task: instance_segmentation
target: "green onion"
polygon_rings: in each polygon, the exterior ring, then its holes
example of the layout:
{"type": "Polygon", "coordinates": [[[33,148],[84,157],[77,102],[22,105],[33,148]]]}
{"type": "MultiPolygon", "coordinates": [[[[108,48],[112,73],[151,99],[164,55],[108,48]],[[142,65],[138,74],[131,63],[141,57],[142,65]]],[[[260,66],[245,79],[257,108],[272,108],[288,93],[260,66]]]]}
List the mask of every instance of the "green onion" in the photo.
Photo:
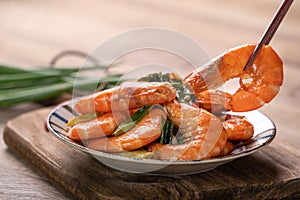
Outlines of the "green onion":
{"type": "Polygon", "coordinates": [[[79,116],[73,117],[75,118],[70,119],[66,125],[67,126],[73,126],[80,123],[92,120],[97,118],[101,116],[104,113],[98,112],[94,112],[92,113],[84,114],[79,116]]]}
{"type": "Polygon", "coordinates": [[[165,118],[161,117],[161,135],[159,141],[161,144],[164,144],[164,140],[166,132],[165,130],[167,125],[166,120],[165,118]]]}
{"type": "Polygon", "coordinates": [[[79,68],[80,67],[74,67],[60,68],[58,67],[56,68],[48,66],[46,67],[40,67],[32,69],[23,69],[11,66],[0,65],[0,74],[11,74],[30,73],[40,73],[56,75],[68,75],[75,72],[82,71],[90,70],[95,69],[103,69],[106,67],[104,66],[98,66],[100,65],[94,66],[87,66],[79,68]]]}
{"type": "Polygon", "coordinates": [[[62,78],[59,76],[55,76],[47,74],[40,74],[28,73],[24,72],[26,73],[16,74],[0,75],[0,88],[1,90],[5,89],[16,88],[25,87],[35,85],[36,85],[37,82],[39,85],[53,83],[57,82],[62,81],[62,78]]]}
{"type": "Polygon", "coordinates": [[[4,107],[13,105],[24,102],[31,101],[36,101],[40,100],[57,96],[63,93],[72,89],[73,85],[72,83],[56,83],[58,84],[46,85],[38,86],[34,86],[23,88],[16,88],[3,91],[0,91],[0,107],[4,107]]]}
{"type": "Polygon", "coordinates": [[[130,157],[140,159],[155,159],[155,157],[156,157],[154,152],[149,152],[145,150],[134,150],[136,151],[131,151],[119,153],[119,155],[127,157],[130,157]]]}
{"type": "Polygon", "coordinates": [[[124,133],[129,131],[139,123],[149,111],[152,106],[144,106],[134,113],[127,119],[120,124],[114,132],[113,135],[120,135],[124,133]]]}
{"type": "MultiPolygon", "coordinates": [[[[106,83],[105,89],[116,85],[124,80],[120,79],[121,75],[119,74],[109,75],[99,80],[95,79],[92,80],[86,77],[76,77],[76,74],[79,70],[79,68],[52,68],[48,67],[31,69],[32,70],[20,69],[15,67],[0,65],[0,107],[10,106],[24,102],[44,100],[50,98],[56,97],[66,92],[71,92],[75,85],[75,89],[92,92],[102,83],[106,83]]],[[[80,70],[94,70],[98,68],[104,68],[104,66],[81,67],[80,70]]]]}
{"type": "Polygon", "coordinates": [[[162,133],[160,138],[159,141],[162,144],[167,144],[171,143],[173,134],[173,131],[174,125],[172,121],[167,119],[167,120],[163,118],[161,119],[162,123],[161,125],[162,129],[162,133]]]}
{"type": "MultiPolygon", "coordinates": [[[[32,86],[23,88],[16,88],[4,90],[0,90],[0,107],[4,107],[13,105],[24,102],[33,101],[43,100],[44,99],[58,96],[61,94],[72,90],[74,86],[74,84],[71,80],[67,82],[60,82],[47,85],[32,86]]],[[[89,88],[92,86],[94,86],[100,82],[105,82],[111,80],[115,81],[115,76],[110,79],[111,78],[108,77],[104,78],[99,80],[101,81],[95,80],[78,80],[76,83],[76,89],[80,89],[89,88]]]]}
{"type": "Polygon", "coordinates": [[[184,144],[185,143],[185,139],[181,137],[182,138],[176,138],[177,144],[184,144]]]}
{"type": "Polygon", "coordinates": [[[0,65],[0,74],[10,74],[19,73],[26,72],[26,70],[10,66],[8,66],[0,65]]]}
{"type": "Polygon", "coordinates": [[[164,74],[160,72],[161,73],[156,73],[150,74],[146,76],[139,79],[138,80],[138,81],[151,82],[168,82],[172,84],[176,91],[176,96],[179,102],[184,103],[191,104],[196,101],[196,97],[188,88],[183,85],[183,81],[182,80],[177,73],[166,73],[164,74]]]}

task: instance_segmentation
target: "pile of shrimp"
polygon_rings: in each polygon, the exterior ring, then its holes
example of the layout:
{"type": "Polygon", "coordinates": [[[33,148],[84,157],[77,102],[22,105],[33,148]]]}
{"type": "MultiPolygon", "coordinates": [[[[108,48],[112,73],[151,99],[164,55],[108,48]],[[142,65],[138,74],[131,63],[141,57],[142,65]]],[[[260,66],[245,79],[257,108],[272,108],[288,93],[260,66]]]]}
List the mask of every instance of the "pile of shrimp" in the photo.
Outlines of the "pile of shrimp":
{"type": "Polygon", "coordinates": [[[68,131],[67,136],[73,140],[80,141],[89,148],[103,152],[120,153],[132,152],[138,154],[151,155],[153,159],[166,160],[199,160],[228,155],[234,150],[239,142],[250,140],[254,135],[254,126],[248,121],[246,117],[228,114],[228,113],[252,111],[259,108],[273,99],[279,91],[283,81],[283,63],[271,46],[264,46],[251,67],[245,71],[243,69],[255,47],[255,44],[236,47],[218,56],[205,66],[195,70],[182,79],[182,86],[188,89],[195,97],[194,101],[187,103],[178,99],[178,92],[170,82],[139,82],[132,84],[119,86],[83,97],[75,104],[74,109],[83,116],[92,113],[101,113],[93,119],[75,124],[68,131]],[[149,110],[141,120],[128,130],[121,134],[113,134],[121,123],[129,119],[131,115],[146,106],[151,106],[149,110]],[[171,121],[174,127],[170,141],[166,143],[159,142],[162,132],[162,124],[167,120],[171,121]],[[239,79],[239,89],[231,94],[217,89],[234,77],[239,79]]]}

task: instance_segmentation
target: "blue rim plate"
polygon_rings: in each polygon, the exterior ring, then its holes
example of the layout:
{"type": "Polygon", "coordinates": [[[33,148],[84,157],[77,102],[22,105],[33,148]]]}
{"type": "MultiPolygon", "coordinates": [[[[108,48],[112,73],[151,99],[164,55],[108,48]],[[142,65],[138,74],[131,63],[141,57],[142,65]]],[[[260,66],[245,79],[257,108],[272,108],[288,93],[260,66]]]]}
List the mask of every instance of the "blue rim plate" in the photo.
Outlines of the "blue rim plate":
{"type": "Polygon", "coordinates": [[[73,117],[75,112],[72,108],[76,100],[71,100],[58,105],[49,114],[46,122],[49,130],[54,136],[66,144],[75,149],[88,153],[104,164],[112,168],[126,172],[139,173],[169,175],[192,174],[208,171],[228,162],[235,160],[235,159],[249,155],[261,149],[271,143],[275,137],[276,133],[276,127],[270,118],[258,111],[254,111],[243,113],[234,113],[237,114],[241,114],[247,117],[247,120],[253,124],[254,128],[254,135],[252,139],[238,146],[231,154],[226,156],[196,161],[171,161],[148,159],[139,159],[122,156],[115,154],[96,151],[86,147],[79,143],[70,139],[65,135],[65,131],[67,128],[66,123],[73,117]]]}

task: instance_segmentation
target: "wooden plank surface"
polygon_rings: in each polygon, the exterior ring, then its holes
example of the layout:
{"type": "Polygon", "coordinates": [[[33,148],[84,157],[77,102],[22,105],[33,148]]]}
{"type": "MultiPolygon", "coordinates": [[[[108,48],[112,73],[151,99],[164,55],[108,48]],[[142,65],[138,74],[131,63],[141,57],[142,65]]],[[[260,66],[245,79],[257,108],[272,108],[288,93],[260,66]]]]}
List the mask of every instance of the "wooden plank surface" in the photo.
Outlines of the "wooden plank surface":
{"type": "Polygon", "coordinates": [[[37,109],[41,107],[40,105],[28,104],[23,105],[17,106],[8,110],[1,110],[0,115],[0,123],[1,121],[0,134],[1,138],[0,143],[0,172],[1,176],[0,181],[0,199],[64,199],[68,199],[62,194],[66,193],[59,188],[53,187],[53,183],[45,175],[35,168],[25,159],[16,154],[9,149],[7,147],[2,139],[3,135],[5,119],[13,118],[22,113],[30,110],[37,109]]]}
{"type": "Polygon", "coordinates": [[[168,198],[173,199],[187,199],[204,198],[215,199],[225,197],[231,199],[267,199],[300,198],[300,161],[298,158],[300,154],[298,150],[284,147],[286,146],[278,142],[252,155],[239,159],[210,171],[194,175],[182,176],[171,176],[167,177],[150,175],[139,175],[117,171],[105,166],[89,155],[78,150],[73,149],[57,139],[50,133],[45,131],[43,120],[49,111],[47,108],[26,113],[8,122],[4,132],[4,140],[9,147],[15,152],[28,160],[35,166],[56,182],[57,187],[63,187],[76,198],[85,199],[164,199],[168,198]]]}
{"type": "MultiPolygon", "coordinates": [[[[167,28],[178,31],[191,37],[201,44],[207,51],[209,55],[213,57],[233,46],[250,42],[256,42],[273,15],[282,0],[255,0],[251,1],[229,0],[224,1],[214,0],[207,1],[203,0],[189,0],[185,1],[175,0],[131,0],[127,1],[115,0],[95,0],[79,1],[63,0],[43,1],[31,0],[23,1],[11,0],[9,1],[0,1],[0,63],[16,65],[22,67],[44,66],[58,52],[67,49],[75,49],[90,52],[101,42],[118,33],[140,27],[158,27],[167,28]]],[[[285,81],[278,96],[268,105],[261,109],[266,114],[272,118],[279,130],[275,141],[280,140],[281,145],[285,140],[286,146],[292,146],[299,150],[300,91],[299,83],[300,71],[300,58],[298,54],[300,46],[300,1],[294,1],[292,7],[271,43],[281,56],[285,64],[285,81]]],[[[19,157],[9,151],[2,140],[0,140],[0,160],[6,160],[0,163],[0,199],[14,199],[23,197],[31,199],[43,198],[47,199],[64,199],[65,197],[49,184],[49,180],[37,172],[19,157]]],[[[20,113],[40,107],[33,104],[26,104],[0,110],[0,137],[2,138],[4,126],[7,121],[20,113]]],[[[81,64],[82,60],[78,59],[67,58],[61,63],[81,64]]]]}

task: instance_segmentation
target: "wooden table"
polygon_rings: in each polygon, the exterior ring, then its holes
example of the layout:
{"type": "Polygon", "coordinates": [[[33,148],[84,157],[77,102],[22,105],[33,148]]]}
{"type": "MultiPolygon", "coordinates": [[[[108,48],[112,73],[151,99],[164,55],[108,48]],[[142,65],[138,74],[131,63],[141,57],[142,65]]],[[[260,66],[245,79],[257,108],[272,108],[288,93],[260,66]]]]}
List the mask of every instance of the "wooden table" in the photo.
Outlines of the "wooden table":
{"type": "MultiPolygon", "coordinates": [[[[243,1],[232,0],[224,1],[195,1],[164,0],[142,1],[135,0],[129,1],[96,1],[90,0],[83,2],[75,2],[70,0],[58,1],[0,1],[0,63],[17,65],[21,67],[40,66],[47,64],[51,57],[60,51],[67,49],[76,49],[89,52],[100,42],[118,33],[139,27],[161,27],[176,30],[193,38],[205,47],[211,58],[230,48],[242,44],[257,41],[272,17],[281,0],[271,1],[267,0],[243,1]]],[[[274,142],[286,143],[289,147],[299,150],[300,135],[298,133],[300,113],[299,103],[300,99],[299,81],[300,71],[300,59],[299,55],[300,41],[300,1],[295,1],[290,11],[271,44],[277,51],[285,63],[285,81],[280,93],[272,102],[260,110],[272,118],[278,129],[278,134],[274,142]]],[[[0,199],[33,198],[66,199],[65,193],[58,188],[54,188],[48,178],[38,171],[30,164],[10,151],[1,139],[0,144],[0,199]]],[[[1,137],[5,122],[21,113],[38,108],[41,105],[33,104],[24,104],[14,107],[1,109],[0,116],[0,131],[1,137]]],[[[69,62],[81,62],[76,59],[69,62]]]]}

